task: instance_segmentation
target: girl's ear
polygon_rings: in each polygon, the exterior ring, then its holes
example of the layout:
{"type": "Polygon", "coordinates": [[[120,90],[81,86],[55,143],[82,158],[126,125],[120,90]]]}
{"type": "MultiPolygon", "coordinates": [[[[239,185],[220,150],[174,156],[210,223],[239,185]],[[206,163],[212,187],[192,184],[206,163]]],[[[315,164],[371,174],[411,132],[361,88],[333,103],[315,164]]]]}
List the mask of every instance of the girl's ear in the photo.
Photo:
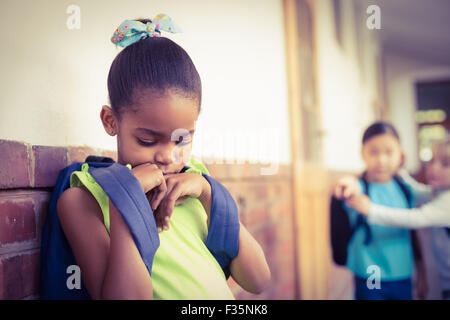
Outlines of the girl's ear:
{"type": "Polygon", "coordinates": [[[363,145],[360,150],[361,159],[364,161],[366,161],[365,156],[364,149],[363,145]]]}
{"type": "Polygon", "coordinates": [[[402,151],[401,149],[400,162],[399,168],[401,168],[405,165],[406,159],[406,154],[403,149],[402,151]]]}
{"type": "Polygon", "coordinates": [[[103,105],[100,113],[100,117],[106,132],[111,136],[115,136],[117,132],[117,120],[112,110],[112,108],[106,105],[103,105]]]}

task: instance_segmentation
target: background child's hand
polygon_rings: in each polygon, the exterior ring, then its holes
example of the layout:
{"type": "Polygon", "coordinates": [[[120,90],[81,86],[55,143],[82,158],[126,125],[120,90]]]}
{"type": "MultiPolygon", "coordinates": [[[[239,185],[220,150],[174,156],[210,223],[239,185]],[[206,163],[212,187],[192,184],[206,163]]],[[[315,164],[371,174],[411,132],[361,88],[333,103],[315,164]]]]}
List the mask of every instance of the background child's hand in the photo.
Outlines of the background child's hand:
{"type": "Polygon", "coordinates": [[[370,200],[366,195],[354,195],[345,200],[346,204],[346,205],[354,209],[358,212],[362,214],[367,216],[369,213],[371,201],[370,200]]]}
{"type": "Polygon", "coordinates": [[[159,230],[162,229],[169,230],[169,220],[172,214],[174,207],[184,201],[188,197],[199,198],[209,183],[204,177],[196,173],[188,173],[184,173],[168,174],[164,176],[167,188],[166,194],[156,211],[155,214],[156,223],[159,230]]]}
{"type": "Polygon", "coordinates": [[[157,208],[165,195],[167,190],[166,182],[164,178],[163,172],[154,164],[145,163],[137,166],[132,169],[132,173],[138,180],[140,182],[145,194],[146,194],[150,204],[153,211],[157,208]]]}
{"type": "Polygon", "coordinates": [[[353,176],[346,176],[344,177],[339,179],[335,184],[333,188],[333,195],[338,199],[342,199],[342,198],[346,199],[354,195],[356,195],[360,193],[360,186],[357,178],[353,176]]]}

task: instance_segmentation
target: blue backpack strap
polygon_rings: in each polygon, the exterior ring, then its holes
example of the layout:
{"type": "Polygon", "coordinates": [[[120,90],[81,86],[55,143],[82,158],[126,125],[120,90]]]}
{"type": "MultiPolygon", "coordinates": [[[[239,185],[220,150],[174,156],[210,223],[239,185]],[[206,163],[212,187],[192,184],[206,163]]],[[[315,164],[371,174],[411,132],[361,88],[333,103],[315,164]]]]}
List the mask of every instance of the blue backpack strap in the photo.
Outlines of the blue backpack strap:
{"type": "Polygon", "coordinates": [[[156,252],[160,244],[159,237],[153,212],[140,183],[132,173],[130,169],[118,163],[114,163],[107,167],[101,168],[89,168],[89,172],[96,181],[102,188],[116,208],[117,208],[132,234],[138,250],[150,274],[152,269],[153,259],[156,252]]]}
{"type": "Polygon", "coordinates": [[[393,177],[394,179],[401,189],[407,201],[408,207],[410,209],[414,207],[413,202],[413,196],[411,191],[405,184],[403,180],[400,176],[396,175],[393,177]]]}
{"type": "MultiPolygon", "coordinates": [[[[70,186],[70,177],[73,171],[81,171],[81,161],[68,166],[61,170],[51,196],[47,213],[42,232],[40,260],[41,260],[40,273],[40,299],[62,299],[66,300],[83,299],[91,299],[83,283],[80,289],[69,289],[67,285],[67,281],[71,274],[67,272],[67,268],[72,265],[77,265],[74,255],[62,229],[57,212],[57,202],[62,193],[70,186]]],[[[107,166],[111,163],[88,163],[93,166],[107,166]]]]}
{"type": "Polygon", "coordinates": [[[75,163],[63,169],[59,175],[51,197],[45,221],[42,232],[40,260],[41,260],[40,273],[40,299],[63,299],[67,300],[74,299],[90,299],[86,290],[69,290],[66,283],[68,275],[66,272],[69,266],[77,264],[69,244],[64,234],[60,224],[56,208],[59,197],[69,186],[71,173],[81,169],[81,163],[75,163]]]}
{"type": "MultiPolygon", "coordinates": [[[[225,187],[216,180],[210,176],[203,173],[201,174],[210,183],[212,194],[212,199],[210,213],[210,224],[207,238],[205,244],[216,260],[222,268],[226,278],[231,275],[230,268],[231,260],[237,256],[239,248],[239,237],[240,227],[238,215],[238,209],[234,200],[225,187]]],[[[180,172],[184,172],[190,167],[186,166],[180,172]]]]}
{"type": "Polygon", "coordinates": [[[210,212],[210,221],[206,245],[224,271],[226,278],[230,275],[229,267],[232,260],[238,255],[239,247],[239,239],[240,225],[238,215],[238,209],[234,200],[226,188],[216,180],[210,176],[202,173],[203,177],[208,181],[211,186],[212,194],[212,200],[210,212]]]}
{"type": "MultiPolygon", "coordinates": [[[[365,245],[369,245],[372,240],[372,232],[370,227],[367,221],[367,218],[362,215],[358,213],[357,221],[356,224],[352,230],[352,236],[358,227],[363,227],[365,231],[365,238],[364,243],[365,245]]],[[[366,177],[366,172],[363,172],[361,178],[363,182],[364,186],[364,192],[369,198],[369,184],[366,177]]]]}

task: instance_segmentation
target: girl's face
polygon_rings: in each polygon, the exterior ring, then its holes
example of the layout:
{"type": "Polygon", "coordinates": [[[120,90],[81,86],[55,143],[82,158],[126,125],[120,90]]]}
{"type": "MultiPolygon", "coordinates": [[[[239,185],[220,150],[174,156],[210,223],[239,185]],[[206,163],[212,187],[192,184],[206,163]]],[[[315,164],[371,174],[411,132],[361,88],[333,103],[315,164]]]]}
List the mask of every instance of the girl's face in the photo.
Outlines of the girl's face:
{"type": "Polygon", "coordinates": [[[369,182],[385,183],[390,181],[403,163],[404,159],[404,154],[400,146],[398,139],[388,133],[374,136],[365,142],[362,148],[362,156],[365,163],[368,177],[369,182]]]}
{"type": "Polygon", "coordinates": [[[450,189],[450,160],[447,156],[437,153],[426,167],[426,172],[427,182],[435,189],[450,189]]]}
{"type": "Polygon", "coordinates": [[[198,102],[194,99],[188,98],[169,90],[162,94],[148,92],[139,99],[135,111],[125,111],[121,116],[120,122],[114,115],[111,108],[103,105],[101,116],[106,131],[111,135],[117,134],[118,162],[122,164],[130,164],[134,167],[146,163],[156,164],[163,173],[177,173],[183,168],[191,153],[195,124],[198,117],[198,102]]]}

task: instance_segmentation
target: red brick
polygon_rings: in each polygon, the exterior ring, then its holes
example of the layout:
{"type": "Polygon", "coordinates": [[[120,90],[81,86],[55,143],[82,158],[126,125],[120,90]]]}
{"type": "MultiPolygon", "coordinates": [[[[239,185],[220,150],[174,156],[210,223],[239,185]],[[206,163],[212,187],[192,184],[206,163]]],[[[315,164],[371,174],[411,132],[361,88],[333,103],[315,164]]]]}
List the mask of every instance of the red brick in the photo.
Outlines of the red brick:
{"type": "Polygon", "coordinates": [[[284,221],[289,221],[290,225],[294,221],[292,220],[293,214],[293,210],[292,203],[287,201],[282,203],[277,203],[273,208],[274,211],[277,218],[284,221]]]}
{"type": "MultiPolygon", "coordinates": [[[[46,218],[49,205],[49,200],[48,201],[44,201],[42,202],[40,207],[36,210],[38,225],[38,231],[39,235],[41,234],[43,227],[45,223],[46,218]]],[[[51,194],[49,192],[49,199],[51,194]]]]}
{"type": "Polygon", "coordinates": [[[227,181],[229,180],[220,181],[219,179],[215,179],[217,180],[227,189],[235,200],[236,200],[240,197],[244,198],[248,196],[248,183],[247,183],[240,181],[227,181]]]}
{"type": "Polygon", "coordinates": [[[84,162],[87,156],[91,155],[95,155],[95,152],[93,148],[87,147],[68,147],[68,164],[71,164],[77,162],[84,162]]]}
{"type": "Polygon", "coordinates": [[[24,143],[20,142],[4,140],[0,140],[0,189],[27,187],[31,186],[30,180],[31,176],[30,172],[29,157],[28,145],[24,143]]]}
{"type": "Polygon", "coordinates": [[[24,280],[23,285],[24,297],[39,293],[39,287],[40,265],[40,256],[39,252],[35,252],[37,253],[23,255],[22,271],[24,280]]]}
{"type": "Polygon", "coordinates": [[[251,230],[256,230],[266,225],[271,222],[271,217],[268,207],[259,206],[251,209],[246,212],[245,220],[246,224],[246,227],[251,230]]]}
{"type": "Polygon", "coordinates": [[[0,245],[10,243],[34,239],[36,236],[36,226],[35,207],[33,201],[29,199],[24,199],[22,200],[4,200],[0,201],[0,245]]]}
{"type": "Polygon", "coordinates": [[[113,158],[112,159],[117,162],[118,160],[118,156],[116,151],[112,151],[106,150],[100,153],[101,156],[113,158]]]}
{"type": "Polygon", "coordinates": [[[6,280],[3,278],[5,278],[4,275],[5,274],[3,270],[2,256],[0,254],[0,300],[4,300],[5,298],[4,299],[5,294],[4,293],[4,284],[6,280]]]}
{"type": "Polygon", "coordinates": [[[229,179],[229,166],[224,164],[218,164],[213,162],[213,160],[203,160],[206,162],[203,162],[212,177],[219,181],[229,179]]]}
{"type": "Polygon", "coordinates": [[[0,258],[0,270],[3,276],[3,281],[0,285],[0,299],[4,300],[19,299],[25,296],[23,293],[23,281],[21,269],[22,260],[22,256],[15,256],[5,259],[0,258]]]}
{"type": "Polygon", "coordinates": [[[116,151],[95,149],[87,146],[78,146],[76,147],[69,147],[67,148],[68,152],[68,164],[71,164],[77,162],[84,162],[87,157],[91,155],[98,156],[109,157],[113,159],[113,160],[117,162],[117,153],[116,151]]]}
{"type": "Polygon", "coordinates": [[[276,180],[276,182],[269,185],[273,188],[271,188],[271,198],[281,202],[286,202],[290,204],[291,204],[291,200],[293,196],[292,185],[289,180],[276,180]]]}
{"type": "Polygon", "coordinates": [[[254,190],[256,197],[257,200],[263,201],[268,200],[269,189],[269,185],[264,183],[259,184],[255,185],[255,189],[254,190]]]}
{"type": "Polygon", "coordinates": [[[229,177],[227,178],[234,179],[241,179],[249,176],[248,171],[247,173],[248,168],[246,168],[244,164],[229,164],[228,167],[228,171],[229,177]]]}
{"type": "Polygon", "coordinates": [[[294,279],[290,280],[283,280],[283,282],[277,286],[276,295],[276,299],[289,300],[295,299],[296,284],[294,279]]]}
{"type": "Polygon", "coordinates": [[[0,299],[20,299],[38,293],[39,275],[40,261],[38,252],[34,252],[7,257],[0,257],[0,276],[2,281],[0,283],[0,299]]]}
{"type": "Polygon", "coordinates": [[[56,183],[59,174],[62,169],[67,166],[67,149],[62,147],[34,146],[33,145],[34,167],[34,187],[53,187],[56,183]]]}
{"type": "Polygon", "coordinates": [[[259,244],[263,247],[268,247],[273,246],[277,244],[279,240],[279,237],[276,226],[268,226],[268,227],[261,229],[260,229],[255,233],[255,237],[256,239],[260,239],[259,244]]]}

